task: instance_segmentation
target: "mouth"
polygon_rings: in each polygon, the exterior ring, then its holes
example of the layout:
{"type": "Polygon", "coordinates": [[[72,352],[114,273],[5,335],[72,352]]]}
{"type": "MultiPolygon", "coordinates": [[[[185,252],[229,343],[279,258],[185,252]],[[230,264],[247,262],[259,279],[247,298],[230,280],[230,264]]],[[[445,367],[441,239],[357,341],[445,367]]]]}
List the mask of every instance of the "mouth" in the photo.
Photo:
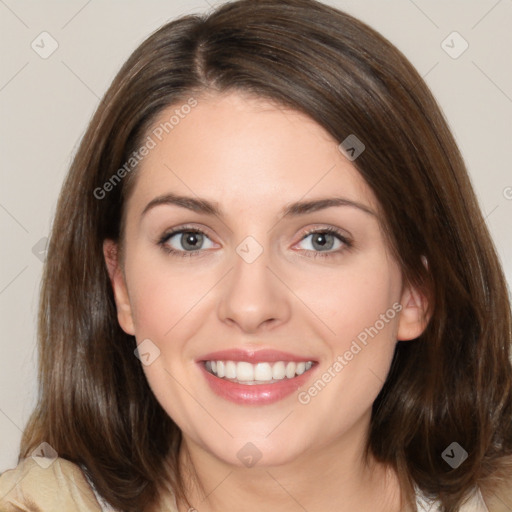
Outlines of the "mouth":
{"type": "Polygon", "coordinates": [[[318,366],[318,361],[308,357],[302,357],[280,351],[270,350],[249,351],[245,350],[228,350],[209,354],[196,361],[210,388],[217,396],[235,403],[245,405],[265,405],[281,400],[299,390],[311,377],[318,366]]]}
{"type": "Polygon", "coordinates": [[[252,385],[271,384],[286,380],[293,379],[303,374],[311,369],[314,363],[313,361],[299,362],[281,360],[276,362],[266,361],[254,364],[248,361],[216,360],[203,361],[206,371],[219,378],[227,381],[244,385],[252,385]]]}

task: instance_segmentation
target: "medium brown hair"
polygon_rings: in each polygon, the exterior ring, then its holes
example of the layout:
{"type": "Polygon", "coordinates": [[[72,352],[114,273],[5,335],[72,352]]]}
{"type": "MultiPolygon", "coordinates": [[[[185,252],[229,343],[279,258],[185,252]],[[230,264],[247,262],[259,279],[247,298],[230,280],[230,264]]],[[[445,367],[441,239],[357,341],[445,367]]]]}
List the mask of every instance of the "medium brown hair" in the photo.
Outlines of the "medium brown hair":
{"type": "Polygon", "coordinates": [[[83,138],[61,192],[54,221],[43,276],[39,317],[39,400],[23,436],[20,457],[27,457],[40,442],[47,441],[62,457],[83,465],[99,492],[113,506],[126,511],[142,511],[163,485],[166,458],[171,465],[170,482],[179,498],[184,497],[178,462],[181,432],[153,396],[135,353],[136,339],[121,330],[102,249],[104,239],[122,241],[124,205],[137,173],[129,171],[99,199],[97,194],[143,142],[158,115],[171,105],[178,105],[207,92],[243,91],[307,114],[340,142],[353,133],[367,146],[354,164],[378,199],[387,236],[406,281],[421,290],[428,299],[431,317],[425,332],[415,340],[397,343],[389,375],[373,407],[367,451],[396,470],[407,501],[414,502],[413,485],[442,502],[444,511],[456,511],[475,484],[492,493],[511,475],[512,421],[511,313],[505,278],[458,149],[440,110],[424,81],[400,51],[378,33],[353,17],[313,0],[241,0],[223,5],[206,16],[186,16],[164,25],[137,48],[119,72],[101,102],[83,138]],[[458,468],[452,469],[440,455],[454,441],[470,454],[458,468]]]}

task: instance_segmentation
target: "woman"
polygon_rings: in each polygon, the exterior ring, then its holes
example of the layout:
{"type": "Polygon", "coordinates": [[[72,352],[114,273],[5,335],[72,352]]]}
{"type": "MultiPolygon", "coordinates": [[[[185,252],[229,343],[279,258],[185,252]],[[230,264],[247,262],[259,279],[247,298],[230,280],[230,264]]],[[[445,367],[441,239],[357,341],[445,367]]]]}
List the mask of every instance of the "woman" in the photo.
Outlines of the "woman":
{"type": "Polygon", "coordinates": [[[378,33],[348,15],[312,0],[240,0],[220,7],[207,17],[187,16],[163,26],[134,52],[112,83],[89,126],[63,187],[53,228],[43,282],[40,316],[40,399],[23,436],[19,466],[0,477],[2,510],[170,510],[174,511],[263,510],[398,510],[498,511],[512,508],[512,370],[510,362],[511,315],[505,280],[456,144],[428,87],[404,56],[378,33]]]}

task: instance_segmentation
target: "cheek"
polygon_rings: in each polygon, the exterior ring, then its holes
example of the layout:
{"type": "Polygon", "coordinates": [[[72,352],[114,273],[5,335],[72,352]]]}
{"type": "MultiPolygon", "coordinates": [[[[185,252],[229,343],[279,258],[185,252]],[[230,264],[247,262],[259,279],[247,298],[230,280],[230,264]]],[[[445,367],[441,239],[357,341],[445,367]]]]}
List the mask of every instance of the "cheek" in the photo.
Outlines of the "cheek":
{"type": "Polygon", "coordinates": [[[364,258],[353,258],[351,262],[334,267],[321,269],[307,279],[305,274],[296,280],[297,294],[313,314],[309,316],[325,339],[330,340],[331,348],[338,351],[342,350],[361,334],[361,339],[369,329],[375,335],[374,327],[378,329],[380,339],[389,338],[394,344],[398,317],[393,306],[399,303],[401,292],[401,274],[396,264],[385,256],[381,250],[366,254],[364,258]]]}
{"type": "Polygon", "coordinates": [[[177,263],[173,261],[163,253],[159,254],[154,251],[141,251],[132,255],[132,259],[127,267],[130,277],[130,299],[137,337],[141,336],[164,340],[172,335],[175,325],[181,324],[183,319],[193,313],[194,305],[198,303],[208,289],[208,284],[211,279],[210,273],[192,272],[181,262],[177,263]]]}
{"type": "Polygon", "coordinates": [[[316,285],[310,288],[310,300],[316,300],[315,307],[325,313],[322,318],[332,331],[329,336],[324,336],[329,355],[319,378],[320,382],[311,389],[306,389],[301,397],[301,403],[315,402],[315,407],[329,409],[333,420],[333,434],[338,426],[361,414],[370,407],[385,381],[395,349],[401,296],[401,274],[396,264],[378,252],[366,259],[360,260],[354,265],[333,273],[328,287],[316,285]],[[339,408],[332,410],[332,403],[337,403],[339,408]]]}
{"type": "Polygon", "coordinates": [[[400,305],[400,293],[401,283],[400,274],[393,268],[382,263],[371,268],[367,267],[363,273],[342,272],[330,282],[329,289],[317,287],[311,288],[311,301],[316,297],[316,309],[324,312],[319,330],[323,333],[323,337],[326,356],[321,373],[307,388],[302,389],[298,397],[300,404],[304,404],[304,414],[315,412],[320,417],[328,417],[330,421],[310,427],[318,429],[318,438],[330,439],[348,428],[370,410],[387,377],[395,348],[400,305]],[[333,331],[327,335],[324,323],[333,331]]]}
{"type": "Polygon", "coordinates": [[[134,319],[137,342],[140,343],[147,339],[151,340],[159,350],[158,356],[149,364],[142,366],[148,383],[158,401],[174,421],[182,428],[191,429],[198,422],[196,416],[200,413],[190,403],[190,396],[183,392],[183,386],[190,388],[190,374],[193,364],[189,352],[189,342],[194,336],[204,317],[203,303],[201,299],[211,287],[211,271],[200,276],[195,272],[186,271],[183,264],[179,265],[171,262],[164,257],[141,251],[133,251],[131,261],[127,262],[126,269],[129,276],[130,300],[134,319]]]}

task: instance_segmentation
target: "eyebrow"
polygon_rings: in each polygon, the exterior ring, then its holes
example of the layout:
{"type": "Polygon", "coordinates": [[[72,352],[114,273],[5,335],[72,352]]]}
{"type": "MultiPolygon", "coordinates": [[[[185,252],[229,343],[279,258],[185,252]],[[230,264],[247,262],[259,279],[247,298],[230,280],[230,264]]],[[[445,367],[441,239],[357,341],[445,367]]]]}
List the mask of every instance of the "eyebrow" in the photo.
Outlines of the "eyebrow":
{"type": "MultiPolygon", "coordinates": [[[[293,202],[285,206],[281,212],[282,217],[294,217],[314,212],[333,207],[337,207],[346,206],[358,209],[372,216],[376,216],[375,212],[367,206],[355,201],[340,197],[328,197],[314,200],[293,202]]],[[[155,198],[148,203],[141,214],[141,218],[149,211],[157,206],[166,205],[175,205],[202,214],[225,218],[217,202],[211,202],[205,199],[190,197],[169,193],[155,198]]]]}

